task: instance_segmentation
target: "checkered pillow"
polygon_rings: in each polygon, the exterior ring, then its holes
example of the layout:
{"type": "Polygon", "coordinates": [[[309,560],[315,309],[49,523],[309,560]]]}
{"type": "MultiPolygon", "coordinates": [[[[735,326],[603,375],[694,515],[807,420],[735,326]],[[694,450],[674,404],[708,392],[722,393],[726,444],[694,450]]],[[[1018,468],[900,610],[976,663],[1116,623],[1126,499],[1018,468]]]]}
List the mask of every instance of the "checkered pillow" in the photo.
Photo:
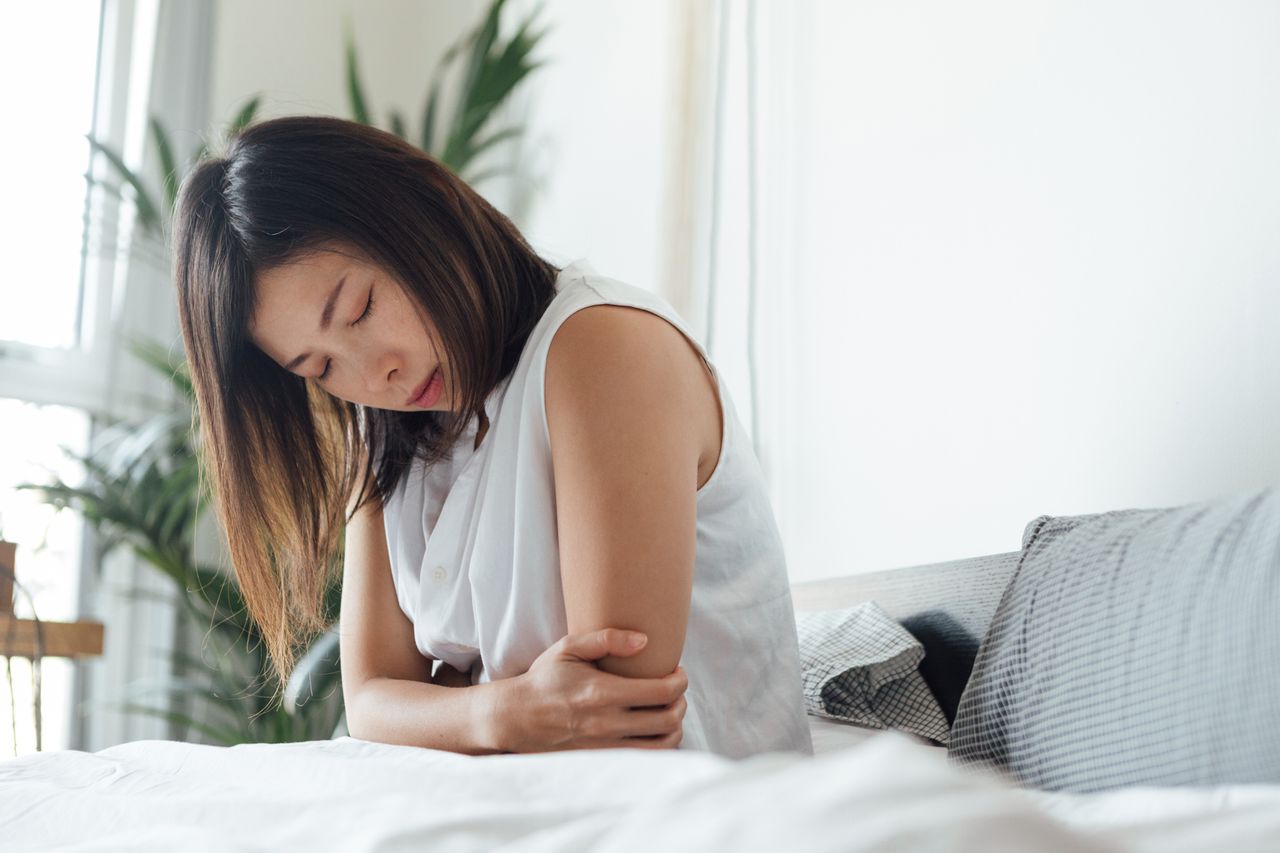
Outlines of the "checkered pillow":
{"type": "Polygon", "coordinates": [[[805,701],[810,715],[842,720],[877,729],[905,730],[946,746],[950,727],[943,712],[917,668],[925,653],[920,642],[872,601],[850,608],[826,611],[796,611],[805,701]]]}

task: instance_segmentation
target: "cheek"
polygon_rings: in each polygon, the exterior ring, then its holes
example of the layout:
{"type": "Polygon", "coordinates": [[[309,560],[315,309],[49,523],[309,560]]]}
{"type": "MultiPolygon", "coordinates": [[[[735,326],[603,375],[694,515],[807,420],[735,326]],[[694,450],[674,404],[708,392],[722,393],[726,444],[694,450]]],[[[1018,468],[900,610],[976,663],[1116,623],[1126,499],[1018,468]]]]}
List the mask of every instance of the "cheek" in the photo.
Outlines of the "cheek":
{"type": "Polygon", "coordinates": [[[398,340],[415,352],[436,353],[440,350],[436,345],[437,335],[434,326],[421,308],[407,295],[397,292],[397,304],[393,313],[396,336],[398,340]]]}

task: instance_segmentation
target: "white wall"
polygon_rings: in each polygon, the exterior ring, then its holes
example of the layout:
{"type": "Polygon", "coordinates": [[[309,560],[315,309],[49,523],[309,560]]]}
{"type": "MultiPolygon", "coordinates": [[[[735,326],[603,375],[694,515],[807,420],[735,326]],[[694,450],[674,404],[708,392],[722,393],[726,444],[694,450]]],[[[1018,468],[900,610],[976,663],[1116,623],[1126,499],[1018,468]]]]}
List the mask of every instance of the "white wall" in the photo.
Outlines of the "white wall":
{"type": "Polygon", "coordinates": [[[792,578],[808,579],[1017,549],[1023,525],[1037,514],[1072,514],[1195,501],[1280,483],[1280,240],[1280,5],[1264,2],[1068,2],[904,0],[892,3],[805,2],[791,5],[806,27],[799,52],[798,122],[790,156],[802,167],[792,277],[777,282],[800,320],[777,357],[789,388],[763,404],[787,407],[791,431],[772,438],[792,578]]]}
{"type": "Polygon", "coordinates": [[[414,133],[419,129],[431,73],[444,50],[469,27],[478,24],[486,5],[465,0],[323,0],[275,0],[269,4],[245,0],[220,0],[216,7],[212,109],[215,121],[228,121],[250,95],[261,92],[266,96],[259,116],[263,118],[289,114],[322,114],[350,118],[345,77],[345,30],[348,20],[355,38],[359,65],[369,107],[380,127],[389,127],[388,110],[395,107],[405,112],[414,133]]]}
{"type": "MultiPolygon", "coordinates": [[[[566,261],[585,256],[602,273],[657,292],[687,313],[691,258],[689,205],[700,204],[698,176],[688,174],[691,143],[687,123],[701,121],[708,79],[695,45],[686,40],[711,36],[702,29],[709,4],[700,0],[666,0],[642,3],[621,0],[551,0],[539,19],[551,27],[537,54],[551,61],[535,71],[514,112],[529,124],[529,142],[522,157],[534,186],[527,214],[520,204],[498,205],[520,213],[515,218],[535,247],[554,260],[566,261]]],[[[533,2],[508,3],[515,19],[536,6],[533,2]]]]}

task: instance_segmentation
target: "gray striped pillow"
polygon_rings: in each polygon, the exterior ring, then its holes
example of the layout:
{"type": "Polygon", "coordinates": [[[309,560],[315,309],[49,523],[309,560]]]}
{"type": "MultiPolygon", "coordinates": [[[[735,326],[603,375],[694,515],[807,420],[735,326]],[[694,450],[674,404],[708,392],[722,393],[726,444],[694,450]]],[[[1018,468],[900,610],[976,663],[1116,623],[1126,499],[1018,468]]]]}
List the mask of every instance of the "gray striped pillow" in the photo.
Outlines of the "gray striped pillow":
{"type": "Polygon", "coordinates": [[[1272,487],[1256,493],[1170,508],[1132,509],[1070,517],[1040,516],[1027,525],[1019,567],[1001,599],[957,711],[948,752],[956,761],[981,763],[1003,769],[1020,783],[1044,789],[1087,792],[1129,785],[1205,785],[1280,781],[1280,491],[1272,487]]]}

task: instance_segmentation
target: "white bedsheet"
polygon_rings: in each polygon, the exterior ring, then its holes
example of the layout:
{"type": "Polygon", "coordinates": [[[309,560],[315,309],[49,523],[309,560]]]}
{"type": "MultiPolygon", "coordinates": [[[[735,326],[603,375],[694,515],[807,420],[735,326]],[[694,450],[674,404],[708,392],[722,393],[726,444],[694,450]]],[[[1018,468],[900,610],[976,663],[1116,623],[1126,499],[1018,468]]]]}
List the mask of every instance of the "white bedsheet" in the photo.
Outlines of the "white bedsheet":
{"type": "Polygon", "coordinates": [[[116,851],[336,850],[347,851],[469,850],[564,851],[736,850],[749,851],[1064,851],[1280,851],[1280,785],[1212,789],[1130,789],[1088,796],[1026,792],[950,765],[943,751],[890,731],[862,738],[812,758],[782,752],[736,762],[700,751],[619,750],[477,757],[342,738],[296,744],[213,747],[166,741],[139,741],[96,752],[60,751],[0,761],[0,847],[5,850],[116,851]]]}

